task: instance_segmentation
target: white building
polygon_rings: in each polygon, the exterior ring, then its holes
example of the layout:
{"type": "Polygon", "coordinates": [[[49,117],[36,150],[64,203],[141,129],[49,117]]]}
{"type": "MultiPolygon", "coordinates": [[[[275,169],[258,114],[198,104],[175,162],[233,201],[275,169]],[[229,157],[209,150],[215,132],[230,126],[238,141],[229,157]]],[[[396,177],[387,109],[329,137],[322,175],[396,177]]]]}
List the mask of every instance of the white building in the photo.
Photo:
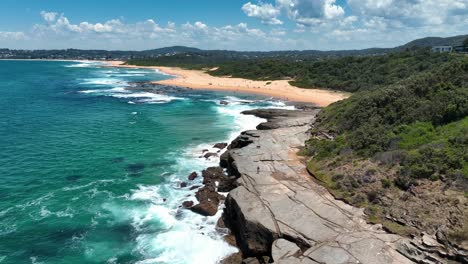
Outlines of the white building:
{"type": "Polygon", "coordinates": [[[433,47],[432,48],[432,52],[440,52],[438,53],[447,52],[452,52],[453,48],[452,46],[435,46],[433,47]]]}

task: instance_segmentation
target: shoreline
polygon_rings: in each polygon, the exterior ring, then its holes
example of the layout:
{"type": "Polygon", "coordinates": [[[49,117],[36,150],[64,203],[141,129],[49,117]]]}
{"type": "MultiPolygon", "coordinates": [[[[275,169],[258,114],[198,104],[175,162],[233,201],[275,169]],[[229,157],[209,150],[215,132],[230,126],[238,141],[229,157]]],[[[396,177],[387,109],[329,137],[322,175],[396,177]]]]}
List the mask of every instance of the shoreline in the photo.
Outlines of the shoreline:
{"type": "Polygon", "coordinates": [[[200,70],[190,70],[174,67],[150,66],[122,65],[123,61],[99,61],[106,63],[108,67],[125,68],[135,68],[156,70],[165,74],[176,77],[171,79],[150,82],[156,84],[183,87],[200,90],[235,92],[267,96],[271,96],[282,100],[303,103],[310,103],[319,107],[325,107],[332,103],[348,98],[351,94],[343,92],[321,89],[306,89],[300,88],[290,85],[288,80],[264,81],[250,80],[241,78],[221,77],[212,76],[205,72],[200,70]]]}

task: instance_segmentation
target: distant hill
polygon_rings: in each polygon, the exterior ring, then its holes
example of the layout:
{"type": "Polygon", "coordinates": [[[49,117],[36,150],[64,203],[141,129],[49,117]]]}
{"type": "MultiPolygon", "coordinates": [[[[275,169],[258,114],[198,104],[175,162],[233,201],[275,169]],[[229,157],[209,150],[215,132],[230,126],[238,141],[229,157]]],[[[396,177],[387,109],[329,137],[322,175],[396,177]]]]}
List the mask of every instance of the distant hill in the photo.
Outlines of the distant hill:
{"type": "Polygon", "coordinates": [[[247,59],[272,58],[283,58],[296,60],[315,59],[331,57],[358,56],[380,55],[400,51],[406,49],[425,48],[437,45],[460,45],[468,35],[461,35],[447,38],[430,37],[414,40],[404,45],[393,48],[372,48],[357,50],[332,50],[328,51],[312,50],[263,51],[243,51],[221,50],[204,50],[196,48],[183,46],[176,46],[140,51],[120,51],[67,49],[59,50],[20,50],[0,49],[0,59],[12,58],[17,59],[86,59],[109,60],[152,59],[157,58],[165,62],[165,64],[170,65],[169,61],[176,61],[180,63],[189,65],[198,64],[220,63],[228,61],[235,61],[247,59]]]}
{"type": "Polygon", "coordinates": [[[180,53],[200,52],[203,51],[197,48],[182,46],[172,46],[170,47],[159,48],[157,49],[145,50],[140,52],[141,54],[150,55],[172,55],[180,53]]]}
{"type": "Polygon", "coordinates": [[[415,40],[412,41],[404,45],[397,47],[395,48],[397,49],[415,48],[422,48],[436,46],[445,46],[443,45],[452,46],[460,46],[467,37],[468,39],[468,35],[459,35],[457,36],[449,37],[445,38],[437,37],[427,37],[415,40]]]}

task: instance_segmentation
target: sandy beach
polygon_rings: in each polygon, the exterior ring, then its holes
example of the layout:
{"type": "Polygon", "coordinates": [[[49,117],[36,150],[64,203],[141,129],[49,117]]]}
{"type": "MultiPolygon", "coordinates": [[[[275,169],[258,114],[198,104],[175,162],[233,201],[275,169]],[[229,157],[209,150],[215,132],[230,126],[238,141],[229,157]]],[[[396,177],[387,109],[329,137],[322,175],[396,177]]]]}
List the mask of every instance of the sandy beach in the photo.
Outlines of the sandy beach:
{"type": "Polygon", "coordinates": [[[154,66],[149,67],[128,65],[121,65],[125,62],[119,61],[107,61],[106,63],[113,67],[138,68],[156,69],[164,73],[176,76],[175,78],[161,81],[155,81],[154,83],[166,85],[185,87],[195,89],[225,91],[256,94],[275,97],[280,99],[297,102],[311,103],[317,106],[324,107],[334,102],[347,98],[351,94],[336,91],[320,89],[304,89],[293,86],[289,84],[288,80],[266,81],[258,81],[239,78],[221,77],[212,76],[205,72],[200,70],[189,70],[173,67],[168,67],[154,66]]]}

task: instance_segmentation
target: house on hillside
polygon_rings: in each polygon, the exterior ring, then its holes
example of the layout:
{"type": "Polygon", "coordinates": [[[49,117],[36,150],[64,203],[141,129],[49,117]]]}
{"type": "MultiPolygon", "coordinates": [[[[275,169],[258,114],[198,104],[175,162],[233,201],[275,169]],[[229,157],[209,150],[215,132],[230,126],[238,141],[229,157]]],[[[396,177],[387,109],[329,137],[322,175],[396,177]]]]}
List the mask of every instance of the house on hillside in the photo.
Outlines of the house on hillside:
{"type": "Polygon", "coordinates": [[[433,46],[432,48],[432,52],[436,52],[440,53],[445,52],[451,52],[453,51],[453,47],[451,46],[433,46]]]}
{"type": "Polygon", "coordinates": [[[453,47],[453,50],[458,53],[468,53],[468,46],[457,46],[453,47]]]}

